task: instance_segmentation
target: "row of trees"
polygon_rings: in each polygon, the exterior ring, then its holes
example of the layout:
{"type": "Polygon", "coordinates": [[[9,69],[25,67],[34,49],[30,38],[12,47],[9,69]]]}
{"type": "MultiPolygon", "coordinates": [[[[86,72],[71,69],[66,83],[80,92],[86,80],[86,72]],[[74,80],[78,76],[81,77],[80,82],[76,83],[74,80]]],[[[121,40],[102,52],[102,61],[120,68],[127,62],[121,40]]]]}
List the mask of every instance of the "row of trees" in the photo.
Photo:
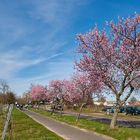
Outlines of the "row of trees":
{"type": "Polygon", "coordinates": [[[4,93],[6,94],[0,94],[0,104],[14,104],[16,100],[15,94],[13,92],[9,91],[9,92],[4,93]]]}
{"type": "Polygon", "coordinates": [[[99,97],[99,85],[97,85],[92,81],[88,78],[88,75],[82,74],[76,73],[78,74],[74,74],[72,78],[69,80],[54,80],[50,81],[48,86],[36,85],[32,85],[30,92],[30,96],[33,102],[34,101],[53,101],[55,98],[56,97],[63,100],[63,103],[68,106],[72,106],[75,104],[77,104],[79,106],[88,105],[88,104],[92,105],[93,101],[93,98],[98,97],[99,97]]]}
{"type": "Polygon", "coordinates": [[[6,81],[1,79],[0,82],[0,104],[10,104],[15,103],[16,99],[16,98],[15,94],[11,91],[10,92],[10,88],[7,82],[6,81]]]}
{"type": "Polygon", "coordinates": [[[118,19],[117,24],[112,21],[106,25],[109,27],[106,32],[105,30],[99,31],[97,27],[90,31],[84,34],[79,34],[77,37],[79,46],[78,51],[80,58],[80,60],[75,63],[77,69],[80,73],[73,76],[71,80],[67,81],[68,80],[61,81],[55,80],[57,81],[51,81],[48,87],[43,87],[39,85],[34,87],[32,87],[31,94],[32,99],[36,100],[53,98],[51,97],[56,96],[62,96],[66,102],[66,103],[70,104],[79,103],[87,103],[90,98],[96,93],[97,96],[100,96],[103,91],[107,91],[109,93],[114,95],[116,100],[115,109],[111,123],[110,127],[115,129],[118,114],[119,110],[126,102],[129,98],[135,91],[139,89],[140,85],[139,78],[140,80],[140,15],[137,14],[132,18],[129,17],[125,19],[118,19]]]}

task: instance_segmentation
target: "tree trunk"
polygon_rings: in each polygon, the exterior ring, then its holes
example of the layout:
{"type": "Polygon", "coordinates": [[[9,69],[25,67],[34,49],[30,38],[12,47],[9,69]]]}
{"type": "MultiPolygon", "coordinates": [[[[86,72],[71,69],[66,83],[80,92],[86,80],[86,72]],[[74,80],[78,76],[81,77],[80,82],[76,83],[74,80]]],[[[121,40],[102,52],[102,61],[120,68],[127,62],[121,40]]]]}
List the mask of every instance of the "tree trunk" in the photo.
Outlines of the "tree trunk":
{"type": "Polygon", "coordinates": [[[60,115],[61,117],[63,112],[64,107],[63,103],[61,106],[60,115]]]}
{"type": "Polygon", "coordinates": [[[116,127],[117,123],[118,111],[118,109],[116,109],[114,113],[110,124],[110,128],[113,129],[116,127]]]}
{"type": "Polygon", "coordinates": [[[62,116],[63,110],[61,106],[60,115],[61,116],[62,116]]]}
{"type": "Polygon", "coordinates": [[[92,94],[90,94],[89,96],[88,94],[87,103],[91,109],[92,108],[93,108],[94,105],[93,100],[92,94]]]}
{"type": "Polygon", "coordinates": [[[55,103],[52,107],[51,114],[52,116],[55,111],[56,104],[55,106],[55,103]]]}
{"type": "Polygon", "coordinates": [[[63,112],[64,106],[64,100],[62,96],[62,99],[60,101],[61,110],[60,111],[60,115],[61,117],[63,112]]]}
{"type": "Polygon", "coordinates": [[[77,123],[80,117],[80,115],[82,111],[83,107],[85,104],[86,103],[83,103],[80,108],[79,112],[76,119],[76,121],[77,123]]]}

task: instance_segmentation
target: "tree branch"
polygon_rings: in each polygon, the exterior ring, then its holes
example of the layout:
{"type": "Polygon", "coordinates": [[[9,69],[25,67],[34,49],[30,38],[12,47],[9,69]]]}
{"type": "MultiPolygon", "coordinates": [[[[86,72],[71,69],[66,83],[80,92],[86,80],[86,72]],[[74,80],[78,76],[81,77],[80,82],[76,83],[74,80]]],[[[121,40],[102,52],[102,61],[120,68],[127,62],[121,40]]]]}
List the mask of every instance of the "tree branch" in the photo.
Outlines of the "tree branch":
{"type": "Polygon", "coordinates": [[[130,85],[132,81],[139,77],[140,77],[140,75],[138,75],[132,78],[132,79],[128,81],[126,85],[123,87],[125,88],[129,85],[130,85]]]}
{"type": "Polygon", "coordinates": [[[130,86],[130,90],[126,97],[124,99],[121,103],[122,106],[128,99],[131,95],[134,90],[134,87],[132,86],[130,86]]]}

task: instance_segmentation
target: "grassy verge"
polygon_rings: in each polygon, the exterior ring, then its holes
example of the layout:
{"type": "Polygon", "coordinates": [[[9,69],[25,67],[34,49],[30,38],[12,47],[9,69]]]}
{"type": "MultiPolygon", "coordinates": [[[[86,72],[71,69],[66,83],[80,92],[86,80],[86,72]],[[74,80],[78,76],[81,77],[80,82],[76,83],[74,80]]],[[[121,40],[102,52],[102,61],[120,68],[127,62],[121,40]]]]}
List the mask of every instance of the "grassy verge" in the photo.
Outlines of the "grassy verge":
{"type": "Polygon", "coordinates": [[[0,138],[2,136],[2,132],[4,127],[4,119],[2,113],[0,113],[0,138]]]}
{"type": "Polygon", "coordinates": [[[7,110],[4,109],[3,111],[3,105],[0,104],[0,140],[1,138],[4,127],[7,115],[7,110]]]}
{"type": "Polygon", "coordinates": [[[57,120],[60,121],[67,123],[71,125],[77,126],[81,128],[87,129],[93,131],[107,135],[119,140],[140,140],[140,129],[126,128],[119,128],[114,130],[110,130],[108,124],[105,124],[100,122],[92,121],[84,119],[80,119],[78,123],[75,122],[75,120],[76,118],[72,116],[61,116],[58,114],[50,115],[50,113],[45,111],[33,109],[30,109],[33,111],[52,118],[57,120]]]}
{"type": "MultiPolygon", "coordinates": [[[[47,129],[41,125],[39,124],[29,117],[22,112],[18,110],[15,107],[12,113],[12,136],[11,140],[63,140],[63,139],[47,129]]],[[[7,140],[9,139],[7,134],[7,140]]]]}

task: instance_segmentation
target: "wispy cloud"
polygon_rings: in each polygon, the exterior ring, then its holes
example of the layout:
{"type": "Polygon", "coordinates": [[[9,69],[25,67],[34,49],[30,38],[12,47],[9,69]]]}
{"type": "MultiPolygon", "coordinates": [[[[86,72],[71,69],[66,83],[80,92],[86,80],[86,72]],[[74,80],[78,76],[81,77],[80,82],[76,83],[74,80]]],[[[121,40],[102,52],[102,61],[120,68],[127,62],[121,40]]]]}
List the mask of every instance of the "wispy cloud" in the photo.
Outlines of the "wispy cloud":
{"type": "Polygon", "coordinates": [[[44,0],[40,1],[39,0],[37,1],[30,1],[30,5],[31,4],[33,8],[31,9],[33,10],[28,13],[30,14],[32,18],[36,18],[37,20],[41,20],[47,23],[52,26],[57,26],[58,29],[59,26],[63,27],[63,25],[71,21],[66,20],[68,19],[72,16],[70,16],[74,7],[77,3],[78,2],[80,1],[78,0],[73,1],[63,0],[59,0],[61,1],[55,0],[46,0],[48,1],[44,0]]]}
{"type": "Polygon", "coordinates": [[[46,60],[45,58],[38,58],[30,60],[26,59],[25,59],[18,54],[16,52],[16,55],[12,53],[8,52],[3,53],[5,52],[1,53],[0,54],[0,63],[1,69],[0,74],[1,78],[6,78],[8,79],[14,76],[15,73],[23,68],[33,65],[36,65],[46,60]]]}
{"type": "Polygon", "coordinates": [[[29,66],[41,64],[40,63],[46,62],[50,60],[60,56],[64,54],[63,53],[59,53],[53,54],[47,57],[38,56],[38,58],[36,55],[36,58],[32,59],[24,57],[25,56],[28,54],[28,50],[30,52],[32,50],[28,49],[29,50],[25,49],[25,48],[20,51],[18,49],[16,52],[14,51],[1,52],[0,55],[0,66],[2,66],[1,69],[0,74],[2,78],[9,78],[13,76],[15,72],[16,72],[29,66]]]}

